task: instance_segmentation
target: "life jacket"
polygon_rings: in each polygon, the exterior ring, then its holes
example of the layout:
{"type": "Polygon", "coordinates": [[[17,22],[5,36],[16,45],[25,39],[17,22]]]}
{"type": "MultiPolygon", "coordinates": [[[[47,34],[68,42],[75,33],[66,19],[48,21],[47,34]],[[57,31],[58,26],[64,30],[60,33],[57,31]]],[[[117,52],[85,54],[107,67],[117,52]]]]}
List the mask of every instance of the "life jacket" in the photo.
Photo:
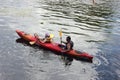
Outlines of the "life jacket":
{"type": "Polygon", "coordinates": [[[47,38],[46,41],[47,42],[51,42],[51,38],[47,38]]]}
{"type": "Polygon", "coordinates": [[[49,37],[47,37],[45,42],[48,43],[49,43],[53,40],[49,37]]]}
{"type": "Polygon", "coordinates": [[[66,43],[66,48],[67,50],[67,45],[70,44],[71,46],[70,45],[70,50],[72,50],[74,45],[73,41],[69,41],[71,42],[66,43]]]}

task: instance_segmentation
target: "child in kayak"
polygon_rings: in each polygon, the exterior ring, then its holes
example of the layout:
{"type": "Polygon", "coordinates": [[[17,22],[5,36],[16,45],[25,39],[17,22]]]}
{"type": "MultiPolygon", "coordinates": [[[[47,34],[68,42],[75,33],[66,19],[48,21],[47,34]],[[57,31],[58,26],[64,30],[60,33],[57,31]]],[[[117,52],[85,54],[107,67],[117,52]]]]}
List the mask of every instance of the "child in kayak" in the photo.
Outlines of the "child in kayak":
{"type": "Polygon", "coordinates": [[[52,39],[48,33],[45,34],[45,38],[41,39],[39,37],[37,33],[34,34],[34,35],[37,40],[43,43],[51,43],[52,41],[52,39]]]}
{"type": "Polygon", "coordinates": [[[45,38],[43,38],[43,42],[47,43],[51,43],[52,41],[52,37],[51,39],[50,34],[46,33],[45,36],[45,38]]]}

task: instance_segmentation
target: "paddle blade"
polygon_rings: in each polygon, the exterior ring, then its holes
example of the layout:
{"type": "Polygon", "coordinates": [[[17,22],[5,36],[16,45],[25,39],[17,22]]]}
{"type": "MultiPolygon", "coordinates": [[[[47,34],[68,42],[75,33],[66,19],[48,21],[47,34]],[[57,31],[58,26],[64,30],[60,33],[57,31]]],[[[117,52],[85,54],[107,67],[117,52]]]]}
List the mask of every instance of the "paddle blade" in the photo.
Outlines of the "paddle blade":
{"type": "Polygon", "coordinates": [[[32,44],[31,45],[35,44],[35,41],[32,41],[28,43],[32,44]]]}
{"type": "Polygon", "coordinates": [[[62,28],[59,32],[59,36],[62,37],[62,28]]]}
{"type": "Polygon", "coordinates": [[[52,34],[50,34],[50,38],[53,38],[55,36],[52,34]]]}

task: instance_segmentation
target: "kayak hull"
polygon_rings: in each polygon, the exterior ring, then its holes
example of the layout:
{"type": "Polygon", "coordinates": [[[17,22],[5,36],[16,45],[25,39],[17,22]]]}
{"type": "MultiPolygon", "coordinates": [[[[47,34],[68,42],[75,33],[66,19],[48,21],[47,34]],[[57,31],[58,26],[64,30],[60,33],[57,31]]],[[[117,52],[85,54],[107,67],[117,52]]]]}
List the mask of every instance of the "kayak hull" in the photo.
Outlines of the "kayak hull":
{"type": "Polygon", "coordinates": [[[16,30],[16,33],[23,39],[29,42],[34,41],[35,41],[35,44],[42,47],[47,49],[58,53],[62,55],[66,55],[70,56],[74,58],[81,59],[86,59],[90,61],[92,61],[93,57],[93,56],[85,52],[75,51],[77,50],[71,50],[67,52],[62,52],[63,49],[60,47],[62,45],[58,43],[43,43],[37,40],[33,35],[25,33],[25,32],[18,30],[16,30]]]}

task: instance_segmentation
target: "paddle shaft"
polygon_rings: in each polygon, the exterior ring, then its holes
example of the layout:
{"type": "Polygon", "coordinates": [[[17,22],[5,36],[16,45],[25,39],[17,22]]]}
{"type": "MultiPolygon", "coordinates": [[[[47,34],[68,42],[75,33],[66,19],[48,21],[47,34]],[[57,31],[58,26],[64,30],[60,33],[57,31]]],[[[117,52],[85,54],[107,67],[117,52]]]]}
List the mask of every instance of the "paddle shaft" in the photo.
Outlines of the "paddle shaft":
{"type": "Polygon", "coordinates": [[[60,29],[59,34],[60,38],[60,42],[62,45],[62,29],[60,29]]]}
{"type": "Polygon", "coordinates": [[[62,37],[60,37],[60,41],[62,45],[62,37]]]}

